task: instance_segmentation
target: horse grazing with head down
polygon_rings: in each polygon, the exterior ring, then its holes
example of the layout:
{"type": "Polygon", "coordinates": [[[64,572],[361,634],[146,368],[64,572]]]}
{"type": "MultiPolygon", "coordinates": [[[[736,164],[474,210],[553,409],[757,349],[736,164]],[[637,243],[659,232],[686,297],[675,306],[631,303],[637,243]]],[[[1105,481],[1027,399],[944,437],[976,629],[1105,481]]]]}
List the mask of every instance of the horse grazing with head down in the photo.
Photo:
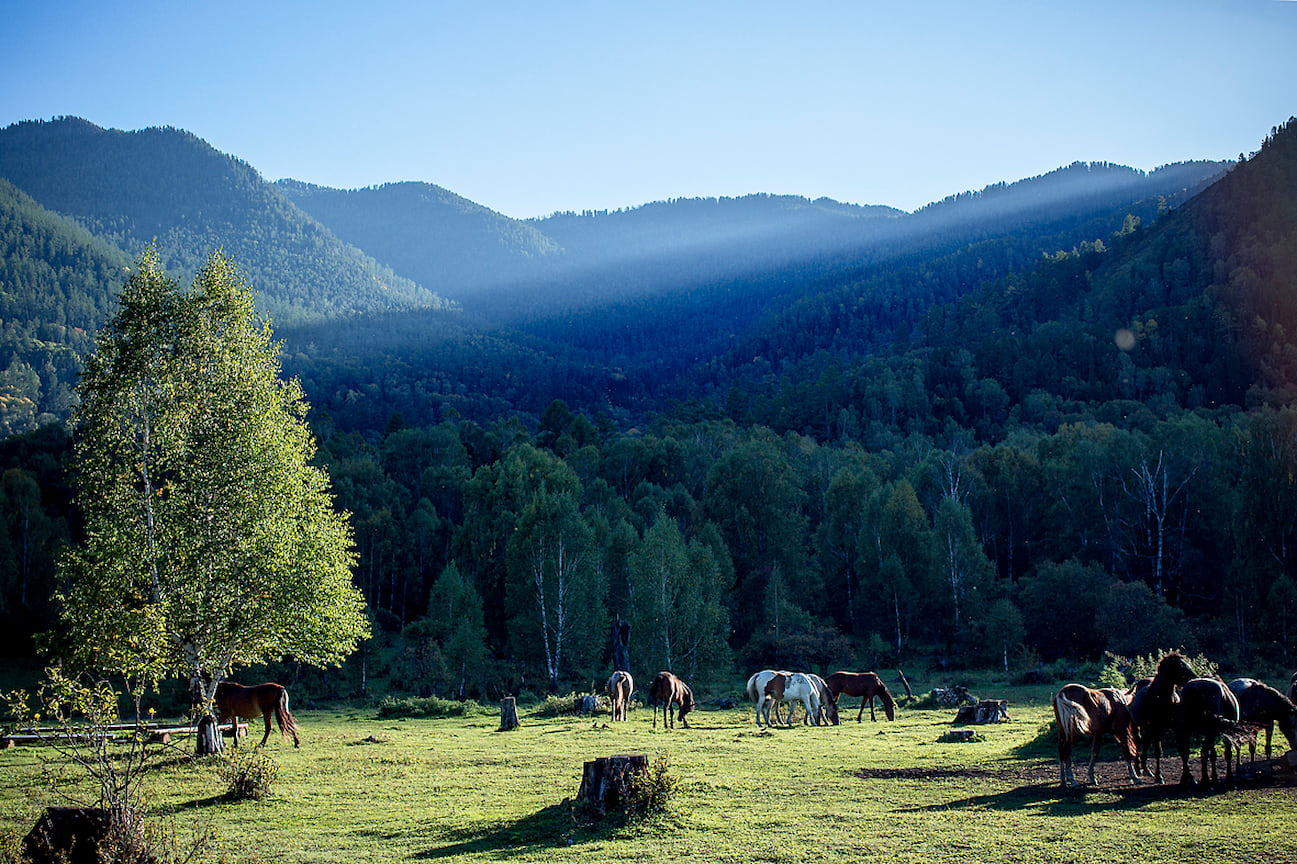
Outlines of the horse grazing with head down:
{"type": "MultiPolygon", "coordinates": [[[[778,707],[785,700],[802,702],[806,709],[807,717],[812,725],[819,725],[823,714],[820,687],[805,673],[788,673],[776,672],[765,685],[763,699],[768,726],[770,706],[774,707],[777,720],[779,715],[778,707]]],[[[791,706],[787,725],[791,726],[793,711],[791,706]]]]}
{"type": "Polygon", "coordinates": [[[685,715],[696,707],[692,692],[686,684],[670,672],[662,671],[655,676],[649,688],[648,701],[654,707],[653,725],[656,729],[657,705],[663,706],[664,728],[673,728],[674,724],[671,708],[673,704],[678,705],[678,719],[685,728],[689,728],[685,715]]]}
{"type": "Polygon", "coordinates": [[[876,722],[873,698],[877,697],[881,702],[888,721],[894,720],[895,703],[888,689],[880,677],[874,672],[859,672],[838,671],[828,676],[827,683],[835,707],[843,693],[862,699],[856,722],[861,722],[864,707],[867,702],[871,713],[871,722],[876,722]]]}
{"type": "MultiPolygon", "coordinates": [[[[217,687],[215,698],[219,724],[236,719],[252,720],[260,717],[264,717],[265,733],[258,747],[264,747],[272,730],[272,716],[278,725],[281,735],[291,734],[295,748],[300,746],[297,723],[289,710],[288,693],[284,687],[276,683],[266,683],[248,687],[224,680],[217,687]]],[[[237,728],[233,743],[237,746],[238,739],[237,728]]]]}
{"type": "Polygon", "coordinates": [[[1061,786],[1075,785],[1072,767],[1072,748],[1082,737],[1091,736],[1092,748],[1088,771],[1088,784],[1095,785],[1095,766],[1104,734],[1112,734],[1121,747],[1131,781],[1136,784],[1141,783],[1133,766],[1137,753],[1136,734],[1125,696],[1113,688],[1092,689],[1078,684],[1067,684],[1055,695],[1053,703],[1057,726],[1061,786]]]}
{"type": "MultiPolygon", "coordinates": [[[[821,705],[818,717],[822,724],[841,725],[836,701],[825,679],[812,673],[805,673],[807,678],[816,687],[821,705]]],[[[807,723],[809,719],[805,718],[802,722],[807,723]]]]}
{"type": "Polygon", "coordinates": [[[606,687],[612,706],[612,721],[625,721],[630,698],[633,691],[633,680],[629,672],[619,670],[614,672],[608,681],[606,687]]]}
{"type": "Polygon", "coordinates": [[[1176,689],[1195,678],[1196,674],[1186,659],[1177,652],[1171,652],[1160,658],[1154,677],[1136,683],[1128,693],[1130,712],[1137,730],[1139,742],[1139,760],[1141,772],[1148,777],[1147,754],[1151,745],[1155,756],[1154,782],[1163,783],[1160,763],[1162,752],[1162,739],[1167,732],[1175,728],[1179,699],[1176,689]]]}
{"type": "MultiPolygon", "coordinates": [[[[1271,758],[1271,747],[1273,730],[1276,722],[1292,750],[1297,750],[1297,705],[1276,689],[1252,678],[1236,678],[1227,685],[1239,704],[1241,722],[1263,726],[1265,730],[1264,754],[1266,759],[1271,758]]],[[[1255,741],[1250,741],[1250,756],[1255,759],[1255,741]]]]}
{"type": "Polygon", "coordinates": [[[1207,767],[1210,758],[1212,784],[1217,782],[1215,741],[1219,737],[1223,737],[1227,786],[1233,787],[1232,752],[1235,737],[1245,737],[1250,734],[1240,721],[1239,704],[1228,686],[1220,678],[1195,678],[1186,683],[1181,691],[1175,728],[1183,769],[1181,784],[1187,786],[1193,785],[1192,773],[1189,768],[1190,744],[1195,736],[1202,735],[1201,761],[1202,785],[1207,786],[1207,767]]]}

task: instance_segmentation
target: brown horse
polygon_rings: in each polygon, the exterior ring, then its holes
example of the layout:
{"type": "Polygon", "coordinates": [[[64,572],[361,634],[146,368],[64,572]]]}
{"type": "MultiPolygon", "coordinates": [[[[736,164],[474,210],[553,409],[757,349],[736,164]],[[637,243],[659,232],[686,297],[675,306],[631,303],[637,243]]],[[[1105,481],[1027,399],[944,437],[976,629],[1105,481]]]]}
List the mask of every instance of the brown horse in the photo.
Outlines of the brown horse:
{"type": "Polygon", "coordinates": [[[648,700],[653,707],[653,727],[656,729],[657,705],[663,706],[664,728],[674,728],[674,723],[670,707],[674,704],[678,705],[678,719],[685,728],[689,728],[685,715],[696,707],[692,692],[686,684],[670,672],[662,671],[655,676],[650,686],[648,700]]]}
{"type": "Polygon", "coordinates": [[[1139,681],[1128,694],[1130,710],[1138,731],[1141,773],[1148,777],[1147,754],[1151,745],[1155,756],[1154,783],[1163,783],[1160,763],[1162,752],[1162,739],[1167,732],[1175,728],[1178,708],[1178,696],[1175,690],[1197,676],[1185,658],[1177,652],[1170,652],[1160,659],[1154,676],[1145,683],[1139,681]]]}
{"type": "Polygon", "coordinates": [[[876,695],[881,702],[888,721],[894,720],[895,703],[888,689],[879,676],[872,671],[859,673],[843,671],[839,671],[828,676],[827,683],[835,707],[841,694],[845,693],[850,696],[861,698],[860,708],[858,712],[857,722],[861,722],[864,707],[867,702],[871,713],[871,722],[876,722],[874,707],[874,699],[876,695]]]}
{"type": "Polygon", "coordinates": [[[612,703],[612,718],[614,722],[627,720],[627,710],[633,689],[633,678],[627,671],[615,671],[607,682],[606,689],[612,703]]]}
{"type": "Polygon", "coordinates": [[[1131,781],[1136,784],[1140,783],[1134,766],[1137,750],[1134,724],[1124,694],[1112,688],[1093,689],[1077,684],[1067,684],[1055,695],[1053,703],[1057,726],[1061,786],[1075,785],[1072,767],[1072,748],[1084,736],[1092,737],[1092,748],[1088,771],[1088,784],[1095,785],[1095,766],[1104,734],[1112,734],[1121,747],[1131,781]]]}
{"type": "MultiPolygon", "coordinates": [[[[1252,678],[1238,678],[1229,682],[1229,688],[1238,702],[1242,722],[1264,727],[1265,731],[1264,754],[1266,759],[1271,758],[1271,747],[1273,730],[1276,723],[1289,744],[1290,749],[1297,750],[1297,705],[1276,689],[1252,678]]],[[[1250,741],[1251,759],[1255,758],[1255,741],[1250,741]]]]}
{"type": "MultiPolygon", "coordinates": [[[[272,730],[272,716],[278,724],[281,735],[291,734],[295,748],[300,746],[296,722],[289,710],[287,689],[276,683],[268,683],[247,687],[228,681],[218,683],[215,699],[219,724],[238,718],[248,720],[263,716],[265,724],[265,733],[258,747],[264,747],[272,730]]],[[[237,730],[233,740],[237,746],[237,730]]]]}

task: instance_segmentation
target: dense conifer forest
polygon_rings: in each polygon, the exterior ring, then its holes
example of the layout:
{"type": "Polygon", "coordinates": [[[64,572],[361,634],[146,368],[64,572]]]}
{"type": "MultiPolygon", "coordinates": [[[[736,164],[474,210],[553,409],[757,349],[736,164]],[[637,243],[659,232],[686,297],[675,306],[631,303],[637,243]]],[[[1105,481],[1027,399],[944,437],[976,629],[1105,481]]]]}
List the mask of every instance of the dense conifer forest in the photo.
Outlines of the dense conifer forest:
{"type": "Polygon", "coordinates": [[[662,202],[616,213],[561,214],[518,223],[424,183],[343,192],[262,178],[178,129],[121,133],[63,120],[0,129],[0,470],[0,614],[5,654],[29,656],[32,634],[50,626],[58,549],[79,527],[67,490],[71,432],[64,427],[80,363],[140,247],[154,236],[178,278],[214,245],[244,267],[283,343],[284,371],[301,379],[338,505],[351,513],[360,561],[355,573],[376,625],[374,639],[338,674],[307,676],[323,691],[353,693],[377,680],[392,691],[457,696],[585,686],[606,676],[611,622],[630,623],[632,673],[669,669],[703,680],[759,667],[992,667],[1020,675],[1043,665],[1183,646],[1239,669],[1290,669],[1297,660],[1297,344],[1297,123],[1289,121],[1239,164],[1186,163],[1146,173],[1103,163],[1078,163],[1043,176],[953,196],[914,213],[776,196],[662,202]],[[91,175],[97,194],[78,193],[72,164],[91,175]]]}

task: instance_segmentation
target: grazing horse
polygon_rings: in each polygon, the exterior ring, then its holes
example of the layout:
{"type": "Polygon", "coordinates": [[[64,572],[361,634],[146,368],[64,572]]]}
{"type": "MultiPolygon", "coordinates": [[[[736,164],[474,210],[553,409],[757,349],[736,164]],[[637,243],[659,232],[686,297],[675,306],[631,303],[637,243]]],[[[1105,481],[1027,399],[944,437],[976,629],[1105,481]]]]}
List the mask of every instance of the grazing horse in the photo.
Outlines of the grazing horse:
{"type": "Polygon", "coordinates": [[[1148,748],[1152,747],[1155,757],[1154,783],[1163,783],[1160,764],[1162,753],[1162,739],[1176,724],[1178,696],[1175,688],[1195,678],[1196,674],[1185,658],[1177,652],[1171,652],[1160,658],[1154,677],[1137,683],[1129,695],[1130,711],[1137,728],[1140,745],[1139,761],[1142,773],[1148,777],[1147,762],[1148,748]]]}
{"type": "Polygon", "coordinates": [[[876,695],[881,702],[888,721],[894,720],[895,710],[895,703],[888,689],[879,676],[872,671],[859,673],[843,671],[838,671],[828,677],[827,684],[832,696],[832,701],[836,705],[842,693],[862,699],[858,713],[857,722],[861,722],[866,701],[871,710],[871,722],[876,722],[873,699],[876,695]]]}
{"type": "MultiPolygon", "coordinates": [[[[770,706],[774,706],[776,719],[779,715],[778,707],[785,700],[802,702],[806,709],[807,715],[812,725],[820,725],[820,718],[822,714],[822,705],[819,686],[806,674],[776,672],[765,685],[763,700],[766,704],[765,709],[767,725],[770,725],[769,716],[770,706]]],[[[788,725],[792,725],[792,710],[790,709],[788,725]]]]}
{"type": "Polygon", "coordinates": [[[631,674],[625,671],[615,671],[607,682],[606,689],[611,701],[613,721],[625,721],[630,698],[633,691],[633,680],[631,674]]]}
{"type": "Polygon", "coordinates": [[[1121,747],[1131,781],[1136,784],[1140,782],[1134,766],[1137,750],[1135,729],[1124,694],[1112,688],[1091,689],[1080,684],[1067,684],[1054,697],[1053,704],[1057,725],[1061,786],[1067,787],[1075,784],[1072,767],[1072,748],[1084,736],[1092,737],[1092,748],[1088,771],[1088,784],[1095,785],[1095,766],[1104,734],[1112,734],[1121,747]]]}
{"type": "MultiPolygon", "coordinates": [[[[818,725],[840,725],[838,707],[835,699],[825,680],[819,676],[812,673],[806,673],[806,677],[814,684],[817,690],[821,706],[818,719],[822,722],[818,725]]],[[[804,724],[808,722],[807,718],[803,719],[804,724]]]]}
{"type": "MultiPolygon", "coordinates": [[[[296,722],[289,710],[288,691],[278,683],[268,683],[247,687],[228,681],[218,683],[215,698],[219,724],[236,719],[250,720],[260,717],[264,717],[265,733],[258,747],[265,747],[272,728],[272,716],[277,723],[282,735],[291,734],[295,748],[300,746],[296,722]]],[[[238,738],[237,728],[233,743],[237,747],[238,738]]]]}
{"type": "MultiPolygon", "coordinates": [[[[765,699],[765,687],[776,674],[791,676],[791,672],[766,669],[753,674],[748,680],[746,688],[746,694],[753,703],[756,713],[756,722],[759,728],[762,724],[762,716],[765,699]]],[[[769,725],[768,710],[766,716],[766,725],[769,725]]],[[[776,711],[776,720],[778,720],[778,715],[776,711]]]]}
{"type": "Polygon", "coordinates": [[[696,707],[692,692],[686,684],[670,672],[662,671],[655,676],[650,686],[648,699],[654,710],[653,725],[656,729],[657,705],[663,706],[664,728],[674,728],[674,723],[670,707],[674,704],[678,705],[678,719],[685,728],[689,728],[685,715],[696,707]]]}
{"type": "MultiPolygon", "coordinates": [[[[1276,723],[1292,750],[1297,750],[1297,705],[1276,689],[1252,678],[1236,678],[1227,685],[1239,704],[1241,722],[1265,726],[1264,754],[1266,759],[1271,758],[1271,744],[1273,729],[1276,723]]],[[[1250,745],[1250,755],[1254,760],[1256,746],[1254,740],[1250,745]]]]}
{"type": "Polygon", "coordinates": [[[1193,786],[1192,773],[1189,768],[1191,739],[1200,734],[1203,740],[1201,752],[1203,787],[1207,786],[1207,766],[1210,757],[1212,784],[1217,782],[1215,740],[1223,736],[1227,786],[1233,787],[1232,754],[1233,736],[1248,735],[1246,727],[1241,726],[1239,704],[1225,682],[1218,678],[1195,678],[1186,683],[1181,691],[1175,728],[1183,769],[1181,785],[1193,786]]]}

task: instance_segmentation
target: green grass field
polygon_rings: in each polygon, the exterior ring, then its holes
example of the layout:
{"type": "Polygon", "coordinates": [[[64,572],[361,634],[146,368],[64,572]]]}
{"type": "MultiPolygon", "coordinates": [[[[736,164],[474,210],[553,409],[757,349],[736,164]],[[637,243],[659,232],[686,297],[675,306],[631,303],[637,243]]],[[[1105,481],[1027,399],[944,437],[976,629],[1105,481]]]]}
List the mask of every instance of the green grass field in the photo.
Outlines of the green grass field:
{"type": "MultiPolygon", "coordinates": [[[[223,859],[242,862],[577,861],[590,860],[709,861],[1086,862],[1287,861],[1297,859],[1296,804],[1291,773],[1275,770],[1230,792],[1186,793],[1174,785],[1132,787],[1119,761],[1104,762],[1099,788],[1061,790],[1053,750],[1039,735],[1051,718],[1044,690],[1006,688],[994,698],[1009,698],[1011,722],[982,728],[984,741],[943,744],[953,711],[900,709],[896,722],[856,723],[853,709],[840,727],[757,730],[751,708],[695,711],[689,729],[652,729],[649,709],[639,708],[614,727],[608,716],[544,718],[522,712],[522,728],[500,734],[497,717],[378,720],[373,709],[298,712],[304,746],[295,751],[275,734],[268,748],[280,771],[271,796],[260,801],[227,802],[214,760],[185,760],[190,741],[166,755],[147,778],[149,813],[187,832],[194,823],[214,828],[223,859]],[[680,785],[667,814],[634,824],[589,825],[573,818],[583,761],[621,753],[665,754],[680,785]]],[[[22,747],[0,752],[0,830],[26,832],[45,805],[66,803],[76,790],[66,783],[53,793],[40,778],[49,749],[22,747]]],[[[1180,778],[1177,756],[1162,763],[1172,782],[1180,778]]],[[[1108,741],[1103,757],[1115,759],[1115,745],[1108,741]]]]}

